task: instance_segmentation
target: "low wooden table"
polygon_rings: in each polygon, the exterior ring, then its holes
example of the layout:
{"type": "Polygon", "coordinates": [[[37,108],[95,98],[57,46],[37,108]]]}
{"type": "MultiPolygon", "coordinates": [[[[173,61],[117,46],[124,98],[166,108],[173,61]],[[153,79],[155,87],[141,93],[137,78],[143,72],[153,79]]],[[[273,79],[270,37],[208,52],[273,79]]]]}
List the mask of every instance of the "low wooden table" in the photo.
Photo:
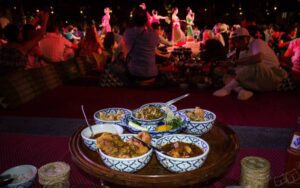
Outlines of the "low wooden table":
{"type": "Polygon", "coordinates": [[[81,138],[80,134],[84,126],[80,127],[72,136],[69,142],[69,148],[73,160],[77,166],[87,173],[95,177],[100,178],[105,181],[119,186],[116,187],[124,186],[137,187],[168,187],[168,188],[172,187],[191,186],[197,184],[203,184],[214,180],[224,175],[230,166],[234,161],[239,149],[239,141],[237,136],[229,127],[216,122],[212,129],[207,133],[201,137],[209,143],[210,149],[207,159],[202,167],[193,171],[182,173],[174,173],[170,172],[161,166],[154,153],[153,154],[152,158],[145,168],[135,173],[125,173],[113,170],[105,166],[102,161],[99,154],[88,149],[84,144],[81,138]]]}

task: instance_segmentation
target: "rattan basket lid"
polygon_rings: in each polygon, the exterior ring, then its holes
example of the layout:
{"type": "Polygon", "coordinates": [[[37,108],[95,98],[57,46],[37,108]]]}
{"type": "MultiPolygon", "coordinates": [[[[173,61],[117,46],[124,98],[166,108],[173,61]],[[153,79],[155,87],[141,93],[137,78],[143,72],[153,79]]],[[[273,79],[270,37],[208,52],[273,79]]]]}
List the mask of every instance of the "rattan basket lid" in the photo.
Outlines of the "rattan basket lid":
{"type": "Polygon", "coordinates": [[[267,160],[260,157],[253,156],[249,156],[244,158],[243,158],[241,162],[242,169],[243,169],[248,172],[252,173],[265,174],[265,173],[269,174],[270,170],[270,162],[267,160]]]}
{"type": "Polygon", "coordinates": [[[67,181],[69,180],[70,171],[70,167],[67,163],[61,162],[52,162],[54,163],[49,163],[39,168],[38,172],[40,185],[41,184],[44,185],[50,185],[67,181]]]}

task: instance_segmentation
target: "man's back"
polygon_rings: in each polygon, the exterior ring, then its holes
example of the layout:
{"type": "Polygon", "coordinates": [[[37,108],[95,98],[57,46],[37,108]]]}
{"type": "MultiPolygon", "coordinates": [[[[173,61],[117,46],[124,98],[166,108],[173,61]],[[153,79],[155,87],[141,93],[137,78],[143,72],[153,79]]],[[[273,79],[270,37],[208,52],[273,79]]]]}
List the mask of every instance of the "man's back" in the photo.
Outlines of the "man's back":
{"type": "Polygon", "coordinates": [[[42,53],[43,56],[47,59],[52,62],[57,62],[64,61],[64,56],[65,48],[68,47],[72,47],[72,43],[58,34],[54,33],[47,33],[47,34],[39,43],[42,53]]]}
{"type": "Polygon", "coordinates": [[[128,65],[129,69],[129,71],[133,74],[137,76],[146,76],[144,77],[156,76],[158,72],[157,68],[155,64],[155,49],[158,44],[159,41],[157,33],[155,33],[152,29],[144,30],[143,29],[145,28],[141,28],[136,27],[127,29],[124,35],[124,39],[126,43],[128,50],[131,51],[130,54],[131,60],[128,65]]]}

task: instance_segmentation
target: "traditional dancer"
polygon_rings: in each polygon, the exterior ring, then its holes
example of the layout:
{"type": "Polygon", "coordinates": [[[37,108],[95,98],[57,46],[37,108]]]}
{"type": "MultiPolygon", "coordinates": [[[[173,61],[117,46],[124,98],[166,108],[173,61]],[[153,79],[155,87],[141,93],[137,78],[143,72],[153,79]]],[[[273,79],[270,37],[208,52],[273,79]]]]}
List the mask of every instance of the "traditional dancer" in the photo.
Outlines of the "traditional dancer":
{"type": "Polygon", "coordinates": [[[193,41],[194,37],[193,28],[195,15],[190,7],[188,7],[187,10],[186,22],[187,26],[186,25],[187,35],[187,41],[193,41]]]}
{"type": "Polygon", "coordinates": [[[160,19],[163,19],[165,20],[169,17],[165,16],[162,16],[158,15],[158,11],[154,9],[152,11],[152,15],[151,24],[154,23],[160,23],[160,19]]]}
{"type": "Polygon", "coordinates": [[[106,7],[104,10],[105,15],[102,17],[102,24],[103,30],[102,30],[104,33],[111,32],[110,20],[110,16],[111,10],[109,7],[106,7]]]}
{"type": "Polygon", "coordinates": [[[174,9],[173,7],[172,16],[172,42],[173,40],[174,44],[177,44],[179,42],[185,42],[185,35],[183,31],[181,29],[180,24],[180,20],[177,15],[178,13],[178,9],[176,6],[174,9]]]}

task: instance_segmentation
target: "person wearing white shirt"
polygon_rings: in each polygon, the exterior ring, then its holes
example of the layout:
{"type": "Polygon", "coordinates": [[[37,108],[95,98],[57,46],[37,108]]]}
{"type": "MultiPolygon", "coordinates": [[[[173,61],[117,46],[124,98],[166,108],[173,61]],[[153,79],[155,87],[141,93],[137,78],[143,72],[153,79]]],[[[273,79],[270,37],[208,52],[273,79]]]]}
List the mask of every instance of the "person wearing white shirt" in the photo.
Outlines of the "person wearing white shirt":
{"type": "Polygon", "coordinates": [[[235,62],[237,66],[235,70],[236,74],[235,78],[234,78],[222,88],[214,92],[214,96],[222,97],[230,94],[232,90],[236,91],[238,94],[238,100],[247,100],[253,96],[253,91],[268,91],[277,90],[283,80],[287,78],[287,73],[281,68],[277,57],[273,50],[269,47],[267,43],[260,39],[255,39],[250,36],[248,31],[244,28],[240,28],[233,32],[231,38],[234,46],[235,46],[237,54],[237,58],[235,62]]]}

